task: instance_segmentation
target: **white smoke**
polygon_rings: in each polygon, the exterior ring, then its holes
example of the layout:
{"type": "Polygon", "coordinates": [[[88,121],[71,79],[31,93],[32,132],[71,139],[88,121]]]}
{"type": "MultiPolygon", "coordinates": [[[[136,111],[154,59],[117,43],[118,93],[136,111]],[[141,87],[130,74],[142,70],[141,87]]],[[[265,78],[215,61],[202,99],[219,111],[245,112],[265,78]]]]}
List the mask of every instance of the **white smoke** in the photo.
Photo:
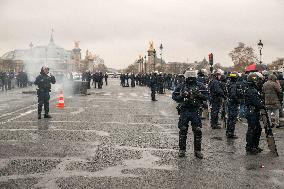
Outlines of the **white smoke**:
{"type": "Polygon", "coordinates": [[[40,73],[42,67],[44,66],[48,66],[50,70],[50,74],[55,76],[56,80],[56,84],[52,86],[52,91],[58,93],[62,91],[67,95],[72,95],[72,83],[67,77],[68,74],[66,57],[67,55],[65,50],[61,48],[50,46],[52,47],[43,47],[35,48],[28,50],[25,54],[23,58],[24,68],[24,70],[27,74],[30,82],[34,82],[36,78],[40,73]]]}

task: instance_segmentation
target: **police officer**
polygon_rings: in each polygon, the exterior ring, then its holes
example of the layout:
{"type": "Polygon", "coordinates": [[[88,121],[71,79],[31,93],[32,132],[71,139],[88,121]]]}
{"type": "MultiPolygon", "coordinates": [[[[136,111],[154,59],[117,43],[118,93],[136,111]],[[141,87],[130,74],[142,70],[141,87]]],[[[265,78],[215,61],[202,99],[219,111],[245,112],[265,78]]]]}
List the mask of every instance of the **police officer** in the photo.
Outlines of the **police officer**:
{"type": "Polygon", "coordinates": [[[135,81],[136,77],[135,77],[134,73],[131,73],[130,77],[131,83],[131,87],[135,87],[135,81]]]}
{"type": "Polygon", "coordinates": [[[108,84],[108,76],[107,71],[104,76],[106,87],[108,84]]]}
{"type": "Polygon", "coordinates": [[[205,69],[200,69],[197,74],[198,76],[197,77],[197,81],[203,83],[204,84],[208,84],[208,80],[209,80],[207,76],[205,74],[205,69]]]}
{"type": "Polygon", "coordinates": [[[179,157],[184,157],[186,150],[186,142],[187,138],[188,126],[189,121],[191,121],[192,130],[194,134],[194,154],[197,158],[202,159],[203,155],[201,152],[202,130],[201,132],[202,125],[200,116],[197,112],[202,104],[202,102],[207,100],[207,96],[203,94],[200,90],[204,90],[206,89],[204,85],[196,80],[197,75],[195,71],[186,71],[184,75],[186,79],[184,83],[182,83],[176,87],[172,95],[173,100],[179,103],[177,108],[180,116],[179,118],[178,127],[180,129],[179,134],[179,157]]]}
{"type": "Polygon", "coordinates": [[[155,72],[151,75],[150,79],[150,83],[151,95],[151,100],[153,101],[157,101],[157,99],[155,97],[157,87],[158,83],[157,72],[155,72]]]}
{"type": "Polygon", "coordinates": [[[49,69],[47,66],[43,66],[41,69],[40,75],[36,77],[34,84],[38,86],[37,92],[38,100],[38,119],[41,119],[42,106],[44,105],[45,115],[44,113],[44,118],[51,118],[51,116],[49,114],[49,101],[50,97],[49,93],[51,90],[51,84],[55,84],[56,81],[54,76],[50,75],[49,73],[49,69]]]}
{"type": "Polygon", "coordinates": [[[262,100],[261,95],[258,89],[260,88],[259,83],[260,79],[258,75],[255,73],[250,73],[248,76],[247,80],[247,84],[248,86],[245,92],[245,99],[246,113],[246,117],[248,125],[248,129],[246,135],[246,149],[247,153],[252,154],[256,154],[261,152],[262,150],[263,149],[259,148],[259,143],[262,129],[260,123],[260,109],[264,108],[264,104],[262,100]]]}
{"type": "Polygon", "coordinates": [[[221,83],[220,81],[222,76],[222,74],[220,70],[217,70],[212,81],[211,81],[209,85],[210,93],[210,100],[212,108],[211,111],[211,128],[214,129],[218,129],[222,128],[218,125],[218,115],[221,107],[223,98],[225,98],[225,94],[221,83]]]}
{"type": "Polygon", "coordinates": [[[241,90],[237,85],[238,73],[233,72],[233,73],[228,74],[228,76],[230,80],[227,87],[228,95],[228,121],[226,133],[227,138],[233,139],[237,139],[238,138],[235,134],[235,125],[237,120],[239,103],[241,98],[242,91],[241,90]]]}

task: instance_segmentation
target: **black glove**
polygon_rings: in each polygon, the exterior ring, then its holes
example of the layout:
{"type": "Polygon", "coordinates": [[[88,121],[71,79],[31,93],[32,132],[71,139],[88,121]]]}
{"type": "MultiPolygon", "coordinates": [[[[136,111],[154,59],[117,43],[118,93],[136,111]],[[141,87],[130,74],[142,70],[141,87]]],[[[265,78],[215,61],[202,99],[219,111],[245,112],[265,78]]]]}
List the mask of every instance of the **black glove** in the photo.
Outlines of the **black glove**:
{"type": "Polygon", "coordinates": [[[189,93],[185,91],[186,92],[182,92],[181,95],[181,97],[189,97],[190,94],[189,93]]]}

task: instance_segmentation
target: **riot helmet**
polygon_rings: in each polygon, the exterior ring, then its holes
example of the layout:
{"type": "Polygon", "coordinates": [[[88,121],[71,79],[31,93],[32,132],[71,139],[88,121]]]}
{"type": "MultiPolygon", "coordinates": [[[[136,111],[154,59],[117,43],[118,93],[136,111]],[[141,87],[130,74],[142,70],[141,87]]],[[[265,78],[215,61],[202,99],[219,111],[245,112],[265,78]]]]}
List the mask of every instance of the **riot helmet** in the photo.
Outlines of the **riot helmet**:
{"type": "Polygon", "coordinates": [[[196,82],[197,74],[198,73],[194,70],[189,70],[184,73],[185,80],[186,78],[186,83],[192,83],[196,82]]]}
{"type": "Polygon", "coordinates": [[[261,79],[260,78],[258,74],[256,73],[251,73],[247,76],[247,80],[248,84],[252,85],[256,87],[258,86],[261,79]]]}
{"type": "Polygon", "coordinates": [[[228,79],[229,77],[231,81],[236,81],[237,80],[239,76],[237,72],[232,72],[228,74],[228,79]]]}
{"type": "Polygon", "coordinates": [[[215,70],[214,75],[215,78],[219,80],[220,80],[222,75],[223,75],[224,72],[220,69],[216,69],[218,70],[215,70]]]}

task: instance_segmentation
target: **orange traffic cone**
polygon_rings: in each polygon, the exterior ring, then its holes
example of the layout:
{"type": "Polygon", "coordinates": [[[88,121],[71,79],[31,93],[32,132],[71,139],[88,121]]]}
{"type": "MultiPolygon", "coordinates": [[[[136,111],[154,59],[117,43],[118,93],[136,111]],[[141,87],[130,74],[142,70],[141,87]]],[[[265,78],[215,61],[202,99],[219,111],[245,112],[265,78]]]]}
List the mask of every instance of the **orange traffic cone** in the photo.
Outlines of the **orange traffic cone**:
{"type": "Polygon", "coordinates": [[[63,91],[61,91],[60,94],[59,98],[58,101],[59,99],[57,106],[59,108],[64,108],[65,104],[64,106],[64,98],[63,91]]]}

